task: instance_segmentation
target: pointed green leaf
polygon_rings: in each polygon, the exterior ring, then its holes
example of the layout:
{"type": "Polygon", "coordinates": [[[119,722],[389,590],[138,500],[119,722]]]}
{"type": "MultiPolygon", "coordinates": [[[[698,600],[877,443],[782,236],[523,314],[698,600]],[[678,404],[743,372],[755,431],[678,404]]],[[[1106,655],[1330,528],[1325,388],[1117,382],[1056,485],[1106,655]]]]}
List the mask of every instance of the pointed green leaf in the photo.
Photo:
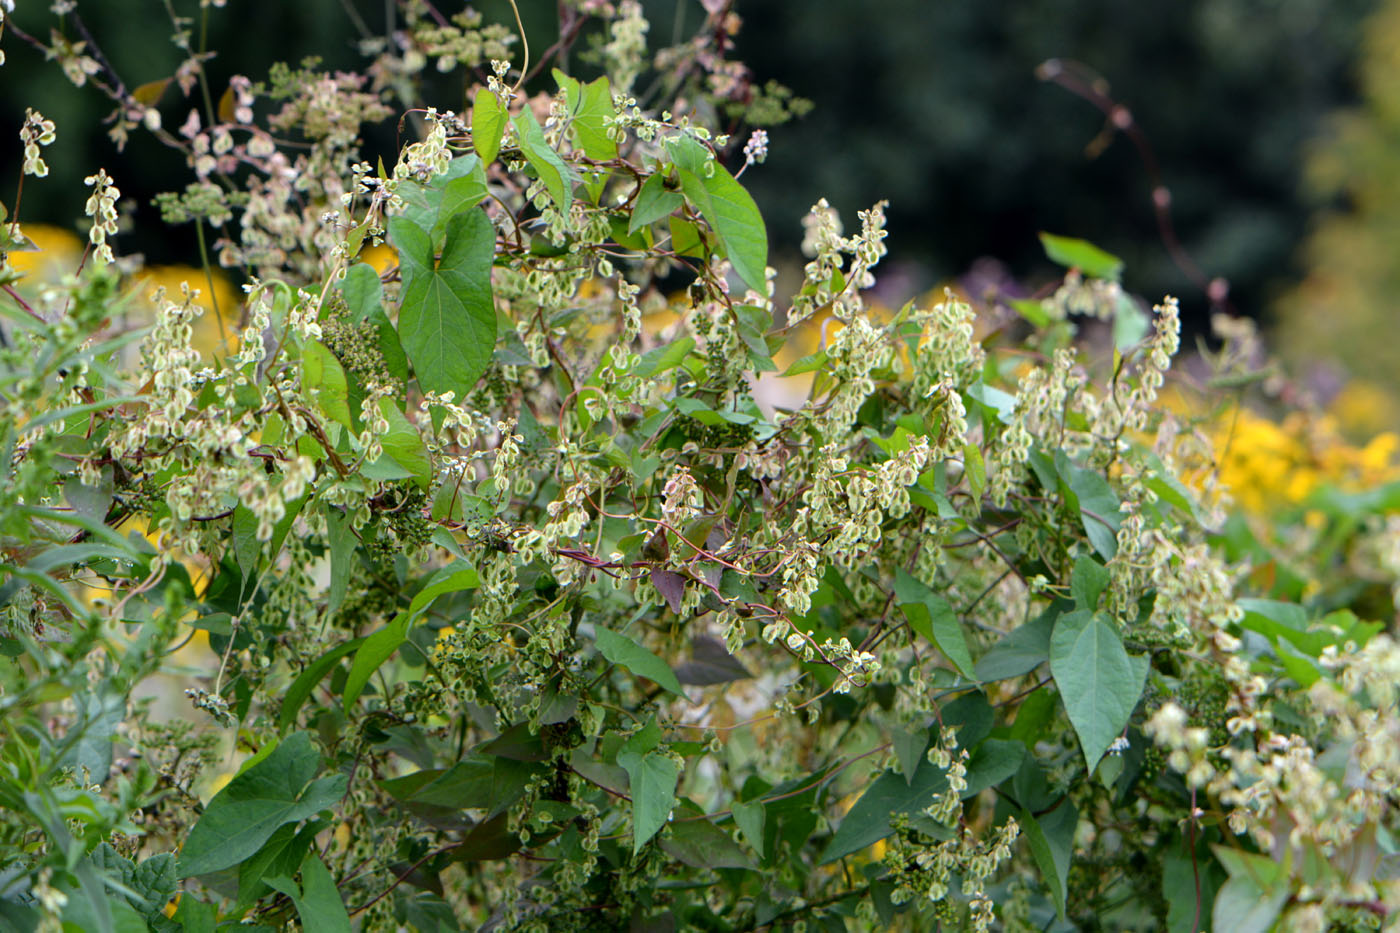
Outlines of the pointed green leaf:
{"type": "Polygon", "coordinates": [[[1107,561],[1115,556],[1117,548],[1116,534],[1122,522],[1120,501],[1107,480],[1100,474],[1080,467],[1071,461],[1063,451],[1056,451],[1054,458],[1055,469],[1063,480],[1067,502],[1070,508],[1079,512],[1082,526],[1096,552],[1107,561]]]}
{"type": "Polygon", "coordinates": [[[366,262],[357,262],[349,267],[339,285],[352,319],[358,321],[367,320],[376,307],[382,310],[383,290],[378,272],[366,262]]]}
{"type": "Polygon", "coordinates": [[[427,232],[435,248],[441,243],[451,218],[479,204],[487,195],[486,179],[483,164],[477,155],[468,153],[450,160],[445,171],[430,178],[425,184],[407,178],[399,182],[396,193],[403,204],[402,216],[427,232]]]}
{"type": "Polygon", "coordinates": [[[742,836],[760,857],[764,858],[764,837],[766,814],[763,804],[758,801],[741,802],[737,801],[731,805],[731,811],[742,836]]]}
{"type": "Polygon", "coordinates": [[[1056,809],[1038,818],[1025,809],[1021,811],[1019,822],[1044,881],[1051,894],[1060,918],[1064,919],[1067,893],[1067,881],[1073,850],[1073,839],[1078,820],[1077,809],[1066,799],[1056,809]]]}
{"type": "Polygon", "coordinates": [[[321,410],[327,417],[353,431],[353,423],[348,401],[349,396],[347,378],[339,361],[330,350],[318,341],[311,341],[302,349],[302,386],[316,401],[321,410]]]}
{"type": "MultiPolygon", "coordinates": [[[[1173,845],[1168,851],[1163,864],[1162,896],[1168,907],[1166,933],[1195,933],[1208,928],[1217,894],[1224,881],[1224,873],[1204,849],[1198,850],[1194,860],[1183,845],[1173,845]],[[1199,884],[1199,906],[1197,893],[1199,884]]],[[[1227,928],[1225,933],[1233,933],[1232,928],[1227,928]]]]}
{"type": "Polygon", "coordinates": [[[352,928],[348,913],[334,879],[324,862],[315,853],[308,855],[301,867],[302,884],[300,894],[292,898],[305,933],[350,933],[352,928]]]}
{"type": "Polygon", "coordinates": [[[68,738],[71,742],[61,760],[61,765],[75,767],[86,781],[102,784],[106,782],[112,763],[114,753],[113,742],[117,726],[122,722],[126,711],[126,696],[108,680],[104,680],[72,697],[78,719],[70,728],[68,738]]]}
{"type": "Polygon", "coordinates": [[[821,350],[805,356],[792,363],[781,375],[787,377],[813,372],[821,369],[827,365],[829,357],[825,350],[821,350]]]}
{"type": "Polygon", "coordinates": [[[628,234],[633,234],[653,223],[669,216],[684,203],[684,197],[678,192],[666,188],[662,174],[658,171],[647,179],[642,185],[636,199],[628,225],[628,234]]]}
{"type": "Polygon", "coordinates": [[[1071,577],[1071,592],[1079,609],[1096,610],[1100,596],[1109,586],[1111,579],[1108,569],[1090,556],[1082,554],[1076,561],[1071,577]]]}
{"type": "Polygon", "coordinates": [[[498,153],[506,121],[506,113],[496,93],[484,87],[478,90],[473,100],[471,129],[473,147],[483,163],[489,164],[495,159],[498,153]]]}
{"type": "Polygon", "coordinates": [[[981,499],[987,488],[987,478],[985,462],[980,448],[976,444],[969,443],[964,446],[964,463],[965,473],[974,503],[980,503],[981,499]]]}
{"type": "Polygon", "coordinates": [[[1007,304],[1033,326],[1037,328],[1045,328],[1050,322],[1050,318],[1041,301],[1027,298],[1029,299],[1005,299],[1007,304]]]}
{"type": "Polygon", "coordinates": [[[1116,281],[1120,278],[1123,266],[1122,260],[1087,241],[1075,238],[1053,235],[1042,231],[1040,238],[1048,258],[1062,266],[1077,268],[1086,276],[1108,279],[1116,281]]]}
{"type": "Polygon", "coordinates": [[[707,870],[722,868],[752,870],[756,868],[751,858],[733,839],[729,833],[704,816],[704,811],[689,800],[681,800],[669,832],[660,844],[663,850],[681,863],[696,869],[707,870]]]}
{"type": "Polygon", "coordinates": [[[407,640],[408,622],[408,613],[400,613],[387,625],[365,638],[357,650],[343,689],[343,702],[347,709],[355,703],[375,671],[407,640]]]}
{"type": "Polygon", "coordinates": [[[339,509],[328,505],[325,509],[330,570],[330,581],[327,597],[327,615],[334,615],[344,600],[353,566],[355,551],[358,541],[348,516],[339,509]]]}
{"type": "Polygon", "coordinates": [[[605,161],[617,158],[617,146],[615,141],[608,136],[606,124],[607,120],[615,116],[609,80],[605,75],[586,85],[556,69],[552,72],[560,88],[564,90],[571,117],[571,128],[578,143],[590,159],[605,161]]]}
{"type": "Polygon", "coordinates": [[[314,688],[341,659],[355,650],[364,642],[365,638],[356,638],[339,645],[324,654],[305,668],[296,678],[283,696],[278,718],[279,729],[284,730],[295,724],[297,713],[314,688]]]}
{"type": "Polygon", "coordinates": [[[399,380],[407,382],[409,375],[407,359],[396,331],[383,306],[383,288],[378,273],[366,263],[357,263],[348,269],[340,287],[353,321],[370,323],[375,327],[377,344],[389,374],[399,380]]]}
{"type": "Polygon", "coordinates": [[[546,141],[542,129],[530,108],[526,106],[513,118],[512,123],[516,130],[517,141],[523,155],[545,185],[547,191],[561,213],[567,214],[572,207],[574,178],[569,167],[562,158],[546,141]]]}
{"type": "Polygon", "coordinates": [[[681,697],[685,696],[682,686],[673,671],[656,655],[630,638],[601,627],[595,627],[595,636],[600,653],[610,662],[626,668],[636,675],[650,679],[665,689],[681,697]]]}
{"type": "Polygon", "coordinates": [[[1120,293],[1116,305],[1112,331],[1114,345],[1117,350],[1124,353],[1136,346],[1153,329],[1150,319],[1138,306],[1135,300],[1126,293],[1120,293]]]}
{"type": "Polygon", "coordinates": [[[929,729],[915,729],[906,730],[896,729],[891,732],[891,745],[907,782],[911,784],[929,746],[929,729]]]}
{"type": "Polygon", "coordinates": [[[1146,656],[1132,656],[1127,653],[1117,630],[1111,623],[1087,610],[1080,609],[1062,616],[1057,623],[1052,637],[1050,654],[1051,672],[1084,754],[1090,775],[1110,745],[1123,731],[1142,694],[1151,660],[1146,656]]]}
{"type": "Polygon", "coordinates": [[[1048,660],[1051,635],[1059,612],[1052,609],[1047,611],[1033,620],[1011,631],[977,661],[975,669],[977,680],[989,682],[1023,676],[1048,660]]]}
{"type": "Polygon", "coordinates": [[[679,767],[670,757],[655,751],[643,755],[633,751],[626,751],[618,756],[618,763],[629,775],[629,792],[632,798],[633,836],[633,854],[639,852],[664,824],[669,816],[675,800],[674,793],[679,776],[679,767]]]}
{"type": "Polygon", "coordinates": [[[971,678],[974,665],[964,632],[949,602],[901,568],[898,572],[895,585],[896,598],[912,629],[938,648],[964,676],[971,678]]]}
{"type": "Polygon", "coordinates": [[[924,759],[920,762],[912,781],[907,781],[903,775],[887,771],[879,776],[844,817],[820,858],[819,864],[826,864],[857,852],[894,833],[891,821],[897,815],[914,816],[930,805],[933,796],[947,789],[946,772],[924,759]]]}
{"type": "Polygon", "coordinates": [[[542,772],[543,766],[536,762],[527,762],[501,757],[472,754],[445,770],[430,770],[380,782],[380,786],[396,799],[411,803],[458,809],[477,809],[486,811],[490,816],[503,812],[523,796],[530,779],[542,772]]]}
{"type": "Polygon", "coordinates": [[[1247,875],[1230,877],[1218,890],[1212,910],[1212,929],[1232,933],[1266,933],[1274,929],[1275,922],[1290,897],[1289,885],[1281,885],[1271,888],[1263,888],[1247,875]]]}
{"type": "Polygon", "coordinates": [[[495,249],[495,228],[482,210],[473,209],[454,215],[447,223],[444,248],[440,260],[435,260],[431,239],[421,227],[399,216],[390,220],[390,235],[399,251],[404,280],[398,322],[399,337],[421,385],[426,391],[454,392],[459,400],[466,396],[489,365],[496,344],[497,318],[492,294],[491,271],[495,249]]]}
{"type": "Polygon", "coordinates": [[[402,468],[403,472],[389,478],[412,477],[419,486],[426,489],[432,480],[432,466],[428,452],[420,434],[399,408],[395,399],[386,397],[379,400],[379,410],[390,425],[389,430],[380,440],[384,455],[372,464],[366,464],[362,471],[372,478],[385,478],[374,472],[375,465],[388,461],[402,468]]]}
{"type": "Polygon", "coordinates": [[[322,763],[308,733],[297,732],[280,743],[258,763],[238,774],[211,800],[190,833],[179,856],[179,872],[181,879],[206,874],[234,866],[255,853],[281,825],[299,822],[336,804],[346,792],[347,778],[341,774],[315,779],[322,763]]]}
{"type": "Polygon", "coordinates": [[[1020,741],[989,738],[982,742],[973,753],[967,765],[967,786],[961,793],[962,799],[968,799],[985,789],[999,784],[1016,774],[1027,752],[1027,747],[1020,741]]]}
{"type": "Polygon", "coordinates": [[[189,893],[184,893],[181,897],[173,919],[184,933],[216,933],[217,912],[212,905],[199,900],[189,893]]]}
{"type": "Polygon", "coordinates": [[[735,270],[746,285],[760,294],[767,293],[766,272],[768,244],[765,224],[756,204],[751,196],[718,161],[712,161],[705,147],[687,135],[666,140],[675,161],[684,194],[710,225],[735,270]]]}
{"type": "Polygon", "coordinates": [[[432,603],[437,597],[449,593],[473,589],[479,586],[480,582],[477,571],[472,566],[453,563],[438,570],[412,599],[408,613],[410,622],[416,620],[432,603]]]}
{"type": "Polygon", "coordinates": [[[679,366],[695,347],[695,340],[691,337],[684,337],[676,341],[653,349],[642,355],[640,363],[634,371],[638,377],[653,377],[679,366]]]}

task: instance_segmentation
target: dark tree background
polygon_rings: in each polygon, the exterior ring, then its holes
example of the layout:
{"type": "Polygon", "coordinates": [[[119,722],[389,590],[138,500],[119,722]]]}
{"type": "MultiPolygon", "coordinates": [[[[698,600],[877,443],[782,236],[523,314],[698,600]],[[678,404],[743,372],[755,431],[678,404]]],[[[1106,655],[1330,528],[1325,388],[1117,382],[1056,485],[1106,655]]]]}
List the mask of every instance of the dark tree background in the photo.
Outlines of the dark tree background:
{"type": "MultiPolygon", "coordinates": [[[[779,256],[795,259],[802,213],[824,195],[854,227],[856,210],[890,199],[891,258],[907,291],[959,275],[981,256],[997,256],[1018,279],[1049,272],[1035,235],[1039,229],[1087,238],[1125,258],[1130,288],[1145,295],[1180,294],[1188,311],[1202,311],[1206,302],[1168,257],[1153,219],[1148,175],[1134,148],[1121,135],[1092,160],[1084,150],[1103,128],[1103,116],[1085,101],[1034,76],[1036,65],[1051,57],[1080,61],[1110,81],[1112,97],[1129,107],[1155,150],[1182,242],[1209,275],[1228,278],[1237,309],[1257,315],[1277,291],[1298,278],[1297,253],[1310,213],[1299,181],[1305,143],[1326,129],[1326,115],[1355,101],[1352,66],[1370,0],[1180,0],[1169,5],[1110,0],[985,0],[976,4],[916,0],[735,0],[744,22],[736,55],[752,66],[759,80],[776,79],[817,105],[808,117],[773,129],[770,160],[744,177],[769,219],[779,256]]],[[[58,143],[46,152],[52,177],[26,187],[23,218],[70,225],[82,214],[82,177],[103,164],[138,205],[137,234],[121,244],[159,262],[192,260],[188,236],[153,234],[152,194],[185,181],[181,160],[139,133],[119,157],[99,121],[112,108],[93,90],[76,90],[10,33],[4,39],[0,196],[9,204],[19,162],[16,133],[27,104],[58,121],[58,143]]],[[[363,61],[345,5],[353,5],[370,30],[383,31],[386,12],[383,0],[233,0],[209,13],[209,46],[220,54],[209,66],[216,95],[235,72],[259,79],[273,62],[318,54],[329,68],[354,68],[363,61]]],[[[79,0],[77,12],[129,86],[169,74],[178,60],[161,0],[79,0]]],[[[653,49],[704,16],[698,0],[647,0],[653,49]]],[[[557,34],[552,3],[521,4],[537,50],[557,34]]],[[[39,3],[21,4],[13,23],[45,37],[51,15],[39,3]]],[[[509,18],[506,0],[488,0],[477,6],[488,18],[509,18]]],[[[391,124],[370,145],[391,153],[395,138],[391,124]]],[[[171,0],[180,12],[199,17],[195,0],[171,0]]],[[[184,117],[165,97],[167,125],[184,117]]],[[[461,106],[446,83],[443,107],[461,106]]],[[[438,0],[446,14],[459,6],[438,0]]]]}

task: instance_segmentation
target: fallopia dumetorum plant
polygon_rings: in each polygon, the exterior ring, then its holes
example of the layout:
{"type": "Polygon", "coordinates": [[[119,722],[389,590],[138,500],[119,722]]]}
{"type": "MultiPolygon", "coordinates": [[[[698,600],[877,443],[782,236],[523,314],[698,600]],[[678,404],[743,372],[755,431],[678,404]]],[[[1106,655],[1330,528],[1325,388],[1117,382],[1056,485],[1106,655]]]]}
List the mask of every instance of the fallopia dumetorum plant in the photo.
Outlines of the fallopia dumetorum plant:
{"type": "MultiPolygon", "coordinates": [[[[53,58],[118,98],[118,129],[150,128],[187,154],[196,181],[160,201],[169,221],[220,231],[214,254],[247,280],[224,347],[202,354],[191,341],[200,306],[192,288],[160,296],[152,323],[127,314],[134,265],[114,254],[116,180],[94,174],[92,251],[77,271],[40,287],[3,273],[0,706],[0,913],[6,929],[155,930],[756,929],[1250,929],[1380,925],[1394,908],[1395,643],[1352,614],[1236,596],[1238,571],[1211,546],[1227,500],[1211,482],[1209,441],[1157,401],[1180,338],[1175,300],[1146,311],[1122,290],[1117,260],[1082,241],[1046,236],[1047,253],[1071,269],[1051,299],[1016,304],[1024,322],[991,334],[957,295],[877,316],[864,301],[884,252],[884,204],[862,212],[851,236],[825,201],[805,221],[807,262],[796,294],[776,294],[763,216],[736,176],[762,162],[767,136],[722,134],[710,117],[734,114],[749,72],[723,58],[735,13],[715,3],[697,40],[651,57],[639,4],[565,4],[606,73],[587,82],[555,70],[552,89],[524,98],[505,31],[467,13],[438,22],[418,3],[363,76],[281,68],[263,85],[235,78],[216,113],[193,107],[170,134],[150,96],[127,94],[86,46],[54,33],[53,58]],[[475,68],[468,113],[413,109],[416,136],[389,165],[359,159],[359,126],[391,114],[426,62],[475,68]],[[1074,321],[1088,314],[1114,321],[1111,360],[1076,349],[1074,321]],[[825,336],[816,351],[780,367],[791,334],[816,321],[825,336]],[[666,111],[632,90],[644,74],[678,100],[666,111]]],[[[56,130],[36,114],[23,131],[32,176],[56,130]]],[[[207,77],[194,50],[175,77],[188,96],[207,77]]],[[[10,217],[3,249],[29,244],[10,217]]]]}

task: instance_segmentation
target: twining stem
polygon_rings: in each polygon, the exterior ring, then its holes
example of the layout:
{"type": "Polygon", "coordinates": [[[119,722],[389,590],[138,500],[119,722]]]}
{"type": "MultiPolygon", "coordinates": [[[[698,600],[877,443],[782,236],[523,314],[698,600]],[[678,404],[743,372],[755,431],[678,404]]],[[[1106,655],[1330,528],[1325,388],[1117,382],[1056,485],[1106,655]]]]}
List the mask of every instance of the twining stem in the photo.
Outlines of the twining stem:
{"type": "Polygon", "coordinates": [[[512,90],[512,94],[519,90],[524,81],[529,68],[530,58],[528,39],[525,32],[516,0],[509,0],[517,23],[517,28],[521,38],[523,54],[523,62],[520,68],[520,75],[512,90]]]}

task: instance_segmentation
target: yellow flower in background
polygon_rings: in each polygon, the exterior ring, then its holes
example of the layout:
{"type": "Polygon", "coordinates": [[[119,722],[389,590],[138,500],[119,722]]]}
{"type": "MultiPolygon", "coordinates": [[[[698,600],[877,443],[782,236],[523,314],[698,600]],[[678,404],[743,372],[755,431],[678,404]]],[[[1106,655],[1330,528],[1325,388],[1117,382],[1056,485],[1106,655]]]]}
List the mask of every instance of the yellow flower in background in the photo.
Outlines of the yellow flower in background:
{"type": "Polygon", "coordinates": [[[215,270],[212,276],[214,289],[211,297],[208,279],[201,269],[185,266],[156,266],[144,269],[139,278],[141,282],[140,293],[144,305],[143,312],[153,316],[158,310],[153,297],[159,287],[166,290],[168,300],[178,300],[181,293],[181,283],[187,283],[197,294],[195,304],[205,310],[193,323],[193,347],[205,356],[229,354],[236,351],[238,326],[241,315],[241,295],[221,272],[215,270]]]}
{"type": "Polygon", "coordinates": [[[1400,403],[1382,387],[1373,382],[1357,379],[1353,379],[1346,384],[1333,400],[1328,411],[1335,416],[1342,431],[1350,437],[1369,437],[1400,423],[1400,403]]]}
{"type": "Polygon", "coordinates": [[[398,260],[396,251],[385,242],[378,245],[366,247],[359,252],[358,260],[367,263],[382,275],[389,269],[397,265],[398,260]]]}
{"type": "Polygon", "coordinates": [[[15,270],[31,278],[33,282],[57,282],[65,275],[75,271],[87,243],[70,231],[58,227],[39,224],[22,227],[24,234],[38,247],[38,251],[19,251],[9,253],[8,261],[15,270]]]}
{"type": "MultiPolygon", "coordinates": [[[[134,314],[139,324],[152,319],[157,311],[153,296],[157,288],[164,287],[169,296],[176,299],[181,293],[181,283],[186,282],[199,293],[196,303],[205,311],[194,323],[194,347],[205,355],[230,353],[236,350],[237,330],[241,312],[242,296],[223,272],[216,270],[208,278],[202,269],[188,266],[175,265],[148,267],[135,276],[136,301],[127,306],[127,314],[134,314]],[[213,280],[213,295],[208,283],[213,280]],[[216,301],[219,313],[215,313],[216,301]]],[[[37,224],[24,226],[24,232],[38,247],[37,251],[9,253],[9,264],[26,277],[19,282],[21,288],[47,283],[56,283],[75,272],[86,248],[86,241],[64,228],[37,224]]]]}
{"type": "Polygon", "coordinates": [[[1241,508],[1258,515],[1283,506],[1301,505],[1318,488],[1331,487],[1348,492],[1360,491],[1400,479],[1400,437],[1390,432],[1378,433],[1360,447],[1347,441],[1338,423],[1342,420],[1331,412],[1318,416],[1294,411],[1278,423],[1244,408],[1221,418],[1212,432],[1219,456],[1220,476],[1241,508]]]}

